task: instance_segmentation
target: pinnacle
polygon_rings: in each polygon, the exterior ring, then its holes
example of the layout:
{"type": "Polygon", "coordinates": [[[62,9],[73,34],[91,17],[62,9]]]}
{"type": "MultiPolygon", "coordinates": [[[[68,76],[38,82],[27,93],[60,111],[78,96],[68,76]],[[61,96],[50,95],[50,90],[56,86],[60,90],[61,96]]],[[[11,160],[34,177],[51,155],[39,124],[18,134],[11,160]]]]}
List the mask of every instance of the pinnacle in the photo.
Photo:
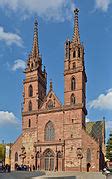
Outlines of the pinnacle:
{"type": "Polygon", "coordinates": [[[80,44],[80,39],[79,30],[78,17],[79,10],[77,7],[74,11],[74,28],[73,41],[72,39],[73,43],[78,44],[80,44]]]}
{"type": "Polygon", "coordinates": [[[53,80],[50,80],[50,90],[51,92],[53,88],[52,81],[53,80]]]}
{"type": "Polygon", "coordinates": [[[35,17],[34,28],[34,34],[33,43],[32,52],[32,56],[35,57],[39,56],[39,50],[38,37],[38,23],[36,18],[35,17]]]}

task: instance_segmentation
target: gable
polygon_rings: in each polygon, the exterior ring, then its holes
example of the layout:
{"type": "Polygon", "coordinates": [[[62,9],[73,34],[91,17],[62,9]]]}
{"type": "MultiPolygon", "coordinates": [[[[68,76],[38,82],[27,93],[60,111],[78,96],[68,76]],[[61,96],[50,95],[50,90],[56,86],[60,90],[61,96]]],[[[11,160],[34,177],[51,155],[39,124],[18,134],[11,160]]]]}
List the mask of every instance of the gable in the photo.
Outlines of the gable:
{"type": "Polygon", "coordinates": [[[45,99],[41,108],[42,109],[52,110],[54,108],[59,108],[63,105],[61,103],[53,91],[49,91],[49,92],[45,99]]]}

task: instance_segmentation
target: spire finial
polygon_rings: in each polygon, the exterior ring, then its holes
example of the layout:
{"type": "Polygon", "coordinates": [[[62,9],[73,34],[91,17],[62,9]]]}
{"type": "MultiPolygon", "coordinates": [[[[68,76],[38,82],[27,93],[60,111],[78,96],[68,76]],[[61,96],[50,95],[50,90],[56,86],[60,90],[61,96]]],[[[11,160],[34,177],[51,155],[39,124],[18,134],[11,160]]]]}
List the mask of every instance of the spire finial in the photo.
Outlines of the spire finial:
{"type": "Polygon", "coordinates": [[[78,18],[79,9],[77,7],[74,11],[74,31],[73,38],[73,42],[77,44],[80,44],[80,38],[79,31],[78,18]]]}
{"type": "Polygon", "coordinates": [[[35,18],[34,27],[34,32],[33,45],[32,52],[32,56],[35,57],[39,56],[39,51],[38,38],[38,25],[37,18],[35,18]]]}
{"type": "Polygon", "coordinates": [[[52,79],[50,79],[50,91],[52,91],[53,87],[52,83],[52,79]]]}

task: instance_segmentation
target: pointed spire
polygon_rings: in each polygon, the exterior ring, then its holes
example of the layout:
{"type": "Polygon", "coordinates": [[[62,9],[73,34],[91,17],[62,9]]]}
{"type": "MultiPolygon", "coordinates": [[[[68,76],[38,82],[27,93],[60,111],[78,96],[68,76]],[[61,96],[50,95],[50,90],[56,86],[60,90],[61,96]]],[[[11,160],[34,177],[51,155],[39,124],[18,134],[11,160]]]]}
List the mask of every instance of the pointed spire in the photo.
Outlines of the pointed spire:
{"type": "Polygon", "coordinates": [[[73,43],[78,44],[80,44],[80,38],[79,31],[78,18],[79,9],[77,7],[74,11],[74,28],[73,41],[72,39],[73,43]]]}
{"type": "Polygon", "coordinates": [[[38,37],[38,23],[36,18],[35,17],[34,28],[34,34],[33,43],[32,52],[32,56],[35,57],[39,56],[39,50],[38,37]]]}

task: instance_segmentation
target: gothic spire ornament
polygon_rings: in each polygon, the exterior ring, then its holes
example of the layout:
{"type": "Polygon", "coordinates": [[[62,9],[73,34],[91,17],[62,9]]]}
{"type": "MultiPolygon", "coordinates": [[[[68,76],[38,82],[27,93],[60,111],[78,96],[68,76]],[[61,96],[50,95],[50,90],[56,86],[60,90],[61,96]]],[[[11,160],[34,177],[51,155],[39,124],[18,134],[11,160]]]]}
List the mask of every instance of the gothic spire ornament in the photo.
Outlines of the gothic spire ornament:
{"type": "Polygon", "coordinates": [[[74,11],[74,28],[73,41],[72,39],[73,43],[78,44],[80,44],[80,39],[79,30],[78,17],[79,10],[77,7],[74,11]]]}
{"type": "Polygon", "coordinates": [[[50,91],[54,90],[53,89],[52,78],[50,81],[50,91]]]}
{"type": "Polygon", "coordinates": [[[37,57],[39,57],[39,50],[38,37],[38,24],[37,19],[35,19],[34,26],[34,34],[33,43],[32,52],[32,56],[36,58],[37,57]]]}

